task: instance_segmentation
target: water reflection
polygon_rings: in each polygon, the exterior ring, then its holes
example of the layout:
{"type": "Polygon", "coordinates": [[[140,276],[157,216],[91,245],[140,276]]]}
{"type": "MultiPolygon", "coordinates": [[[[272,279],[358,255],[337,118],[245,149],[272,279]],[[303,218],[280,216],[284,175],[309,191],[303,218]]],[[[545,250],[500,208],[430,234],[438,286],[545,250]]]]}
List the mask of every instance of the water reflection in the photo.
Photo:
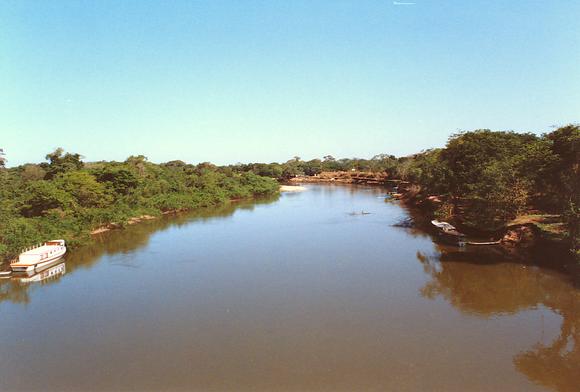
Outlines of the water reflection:
{"type": "MultiPolygon", "coordinates": [[[[117,254],[128,254],[146,246],[151,235],[156,232],[165,230],[171,227],[180,227],[193,221],[204,222],[210,222],[216,219],[223,219],[231,216],[238,210],[252,210],[258,205],[269,204],[278,200],[277,196],[232,202],[216,207],[199,209],[195,211],[165,216],[158,219],[146,221],[130,226],[123,230],[114,230],[96,235],[92,244],[71,251],[65,257],[66,265],[60,264],[33,276],[21,276],[15,275],[8,279],[0,279],[0,302],[7,301],[20,304],[26,304],[30,302],[30,291],[36,287],[33,283],[53,284],[57,282],[67,270],[69,274],[80,268],[92,268],[104,255],[117,254]]],[[[122,263],[123,267],[136,267],[128,263],[122,263]]]]}
{"type": "Polygon", "coordinates": [[[577,391],[579,387],[580,365],[580,291],[574,285],[575,277],[560,272],[547,270],[540,267],[496,259],[485,262],[485,257],[480,254],[453,252],[440,249],[440,255],[430,256],[418,251],[417,258],[431,279],[420,290],[422,296],[431,299],[442,297],[457,309],[466,314],[487,318],[517,313],[529,309],[536,309],[543,306],[562,318],[559,335],[550,343],[537,342],[532,348],[516,355],[513,360],[515,367],[533,382],[558,391],[577,391]]]}
{"type": "Polygon", "coordinates": [[[51,281],[58,280],[58,278],[66,273],[66,266],[65,262],[60,262],[59,264],[52,266],[41,271],[33,274],[29,274],[22,276],[17,276],[13,279],[18,280],[23,283],[41,282],[44,283],[51,281]]]}
{"type": "Polygon", "coordinates": [[[26,273],[16,274],[10,278],[0,281],[0,302],[5,301],[10,301],[14,303],[29,303],[29,293],[28,291],[32,283],[39,283],[43,285],[55,283],[59,281],[62,276],[66,273],[66,265],[64,261],[60,260],[61,262],[48,268],[36,273],[26,273]]]}
{"type": "Polygon", "coordinates": [[[270,204],[278,200],[278,196],[273,196],[251,200],[245,200],[228,203],[217,207],[205,208],[189,212],[169,215],[158,219],[145,221],[122,230],[115,230],[95,236],[95,244],[78,249],[71,253],[71,272],[78,268],[89,268],[104,255],[119,254],[128,254],[146,246],[149,241],[151,234],[174,227],[181,227],[194,221],[208,223],[218,219],[222,220],[232,216],[238,210],[252,210],[258,205],[270,204]]]}

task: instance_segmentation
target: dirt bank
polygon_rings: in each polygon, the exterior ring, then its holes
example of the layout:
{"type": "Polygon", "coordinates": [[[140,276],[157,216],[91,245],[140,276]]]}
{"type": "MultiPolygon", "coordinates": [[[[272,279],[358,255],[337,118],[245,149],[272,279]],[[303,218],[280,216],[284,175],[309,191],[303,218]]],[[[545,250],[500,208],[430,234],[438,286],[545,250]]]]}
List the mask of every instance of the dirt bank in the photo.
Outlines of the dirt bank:
{"type": "Polygon", "coordinates": [[[356,184],[360,184],[383,185],[390,181],[396,182],[396,180],[390,180],[387,174],[383,172],[376,173],[370,172],[336,171],[334,172],[322,172],[313,176],[300,176],[292,178],[289,181],[293,183],[335,183],[356,184]]]}

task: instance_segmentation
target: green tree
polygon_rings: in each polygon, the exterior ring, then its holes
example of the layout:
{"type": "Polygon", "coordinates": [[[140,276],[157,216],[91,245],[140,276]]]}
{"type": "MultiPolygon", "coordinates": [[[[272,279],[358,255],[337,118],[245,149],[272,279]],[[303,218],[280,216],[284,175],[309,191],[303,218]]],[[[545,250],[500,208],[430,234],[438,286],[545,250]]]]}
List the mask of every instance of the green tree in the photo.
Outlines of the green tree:
{"type": "Polygon", "coordinates": [[[73,196],[77,204],[82,207],[102,207],[108,205],[111,201],[111,196],[107,194],[105,186],[101,183],[97,182],[95,176],[85,171],[75,171],[73,172],[67,172],[60,175],[56,178],[56,183],[59,188],[65,191],[69,194],[73,196]]]}
{"type": "Polygon", "coordinates": [[[125,163],[131,167],[133,167],[141,177],[145,175],[146,166],[148,159],[148,158],[143,155],[140,155],[136,156],[131,156],[126,159],[125,163]]]}
{"type": "Polygon", "coordinates": [[[313,159],[303,163],[303,171],[305,175],[312,176],[319,174],[322,170],[322,163],[320,159],[313,159]]]}
{"type": "Polygon", "coordinates": [[[551,174],[549,177],[552,188],[556,191],[558,209],[562,212],[567,224],[571,242],[571,247],[573,252],[580,255],[580,126],[576,124],[572,124],[560,128],[553,132],[546,135],[546,138],[552,142],[552,151],[557,159],[552,163],[551,174]]]}
{"type": "Polygon", "coordinates": [[[40,165],[32,164],[25,164],[20,168],[21,170],[20,175],[24,181],[32,181],[44,179],[46,176],[46,172],[40,165]]]}
{"type": "Polygon", "coordinates": [[[72,154],[68,153],[65,154],[63,148],[57,148],[55,151],[46,155],[46,158],[49,162],[46,178],[51,179],[57,175],[57,174],[64,173],[68,171],[78,170],[82,169],[84,165],[82,161],[82,156],[77,153],[72,154]]]}
{"type": "Polygon", "coordinates": [[[66,192],[58,188],[54,182],[45,180],[38,181],[34,181],[27,184],[24,190],[24,199],[21,201],[20,212],[23,216],[28,217],[42,216],[50,210],[55,209],[69,209],[73,204],[73,198],[66,192]]]}
{"type": "Polygon", "coordinates": [[[115,165],[115,166],[108,165],[100,169],[94,171],[94,174],[98,182],[105,183],[111,188],[116,195],[126,195],[128,194],[139,186],[141,182],[137,174],[127,167],[115,165]]]}
{"type": "Polygon", "coordinates": [[[528,133],[520,134],[512,132],[493,132],[489,130],[478,130],[471,132],[452,136],[447,144],[446,148],[441,151],[440,156],[442,162],[447,168],[445,181],[455,207],[463,210],[466,224],[485,229],[496,229],[503,226],[520,211],[526,208],[531,183],[521,176],[521,163],[529,145],[538,141],[537,136],[528,133]]]}

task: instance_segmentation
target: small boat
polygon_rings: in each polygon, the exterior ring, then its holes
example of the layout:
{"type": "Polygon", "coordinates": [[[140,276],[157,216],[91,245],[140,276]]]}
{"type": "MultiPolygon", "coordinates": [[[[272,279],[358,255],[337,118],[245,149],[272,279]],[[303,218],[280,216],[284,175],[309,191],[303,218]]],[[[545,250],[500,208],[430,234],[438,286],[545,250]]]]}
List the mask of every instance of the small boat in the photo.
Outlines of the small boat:
{"type": "Polygon", "coordinates": [[[12,271],[17,272],[39,272],[55,264],[58,260],[62,258],[66,252],[65,240],[53,240],[24,251],[19,255],[18,259],[10,264],[12,271]]]}
{"type": "Polygon", "coordinates": [[[465,246],[466,243],[464,234],[459,232],[455,227],[447,222],[443,222],[436,220],[432,220],[431,222],[438,230],[438,232],[443,241],[449,243],[454,244],[460,246],[465,246]]]}

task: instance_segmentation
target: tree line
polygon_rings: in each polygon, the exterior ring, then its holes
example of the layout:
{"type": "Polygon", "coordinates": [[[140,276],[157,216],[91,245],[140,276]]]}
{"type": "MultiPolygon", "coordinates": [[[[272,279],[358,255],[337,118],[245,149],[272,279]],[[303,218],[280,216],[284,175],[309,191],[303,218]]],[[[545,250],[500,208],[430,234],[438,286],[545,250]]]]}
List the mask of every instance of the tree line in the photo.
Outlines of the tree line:
{"type": "Polygon", "coordinates": [[[193,165],[178,161],[156,164],[149,162],[145,156],[132,156],[123,162],[102,162],[84,163],[80,154],[65,152],[60,148],[46,156],[47,162],[39,164],[28,164],[6,169],[4,155],[0,155],[0,260],[14,257],[23,248],[49,239],[64,238],[73,244],[85,241],[93,229],[113,223],[124,225],[130,218],[145,215],[159,215],[164,212],[176,210],[185,210],[222,204],[231,199],[240,199],[273,194],[278,191],[278,181],[249,172],[241,173],[207,163],[193,165]]]}
{"type": "Polygon", "coordinates": [[[566,234],[575,253],[579,253],[580,219],[580,127],[576,124],[570,124],[540,136],[530,133],[520,133],[483,129],[452,135],[445,146],[402,157],[381,154],[369,159],[336,159],[331,156],[305,161],[296,157],[284,163],[256,163],[231,165],[232,170],[287,180],[298,175],[316,175],[323,171],[360,171],[385,172],[390,178],[407,181],[411,184],[407,189],[407,196],[416,201],[423,201],[434,195],[439,202],[434,213],[436,217],[457,222],[464,226],[480,231],[495,232],[502,230],[513,219],[521,215],[530,213],[559,215],[566,226],[566,234]]]}
{"type": "Polygon", "coordinates": [[[423,199],[429,195],[437,195],[442,201],[436,212],[437,216],[446,219],[459,218],[463,224],[490,231],[502,229],[511,220],[520,215],[531,213],[541,213],[559,214],[566,224],[574,249],[578,251],[578,234],[580,219],[580,126],[568,125],[541,136],[529,133],[499,132],[480,130],[453,135],[444,148],[430,150],[401,160],[395,174],[415,185],[414,192],[423,199]]]}
{"type": "Polygon", "coordinates": [[[434,216],[453,221],[480,231],[500,231],[513,219],[528,213],[557,215],[564,224],[573,252],[580,253],[580,127],[576,124],[570,124],[540,136],[532,133],[520,133],[483,129],[452,135],[445,146],[402,157],[382,153],[369,159],[337,159],[330,155],[306,161],[295,157],[283,163],[242,163],[220,167],[207,163],[192,165],[178,160],[159,164],[150,163],[144,156],[133,156],[122,162],[83,162],[81,155],[58,149],[46,156],[47,162],[6,169],[4,151],[0,150],[0,222],[0,257],[14,254],[16,250],[33,242],[55,237],[78,238],[87,233],[87,229],[113,222],[125,222],[129,217],[218,204],[227,200],[276,193],[278,181],[286,181],[299,175],[311,176],[330,171],[364,171],[385,173],[391,178],[408,182],[407,196],[420,202],[436,197],[434,216]]]}

